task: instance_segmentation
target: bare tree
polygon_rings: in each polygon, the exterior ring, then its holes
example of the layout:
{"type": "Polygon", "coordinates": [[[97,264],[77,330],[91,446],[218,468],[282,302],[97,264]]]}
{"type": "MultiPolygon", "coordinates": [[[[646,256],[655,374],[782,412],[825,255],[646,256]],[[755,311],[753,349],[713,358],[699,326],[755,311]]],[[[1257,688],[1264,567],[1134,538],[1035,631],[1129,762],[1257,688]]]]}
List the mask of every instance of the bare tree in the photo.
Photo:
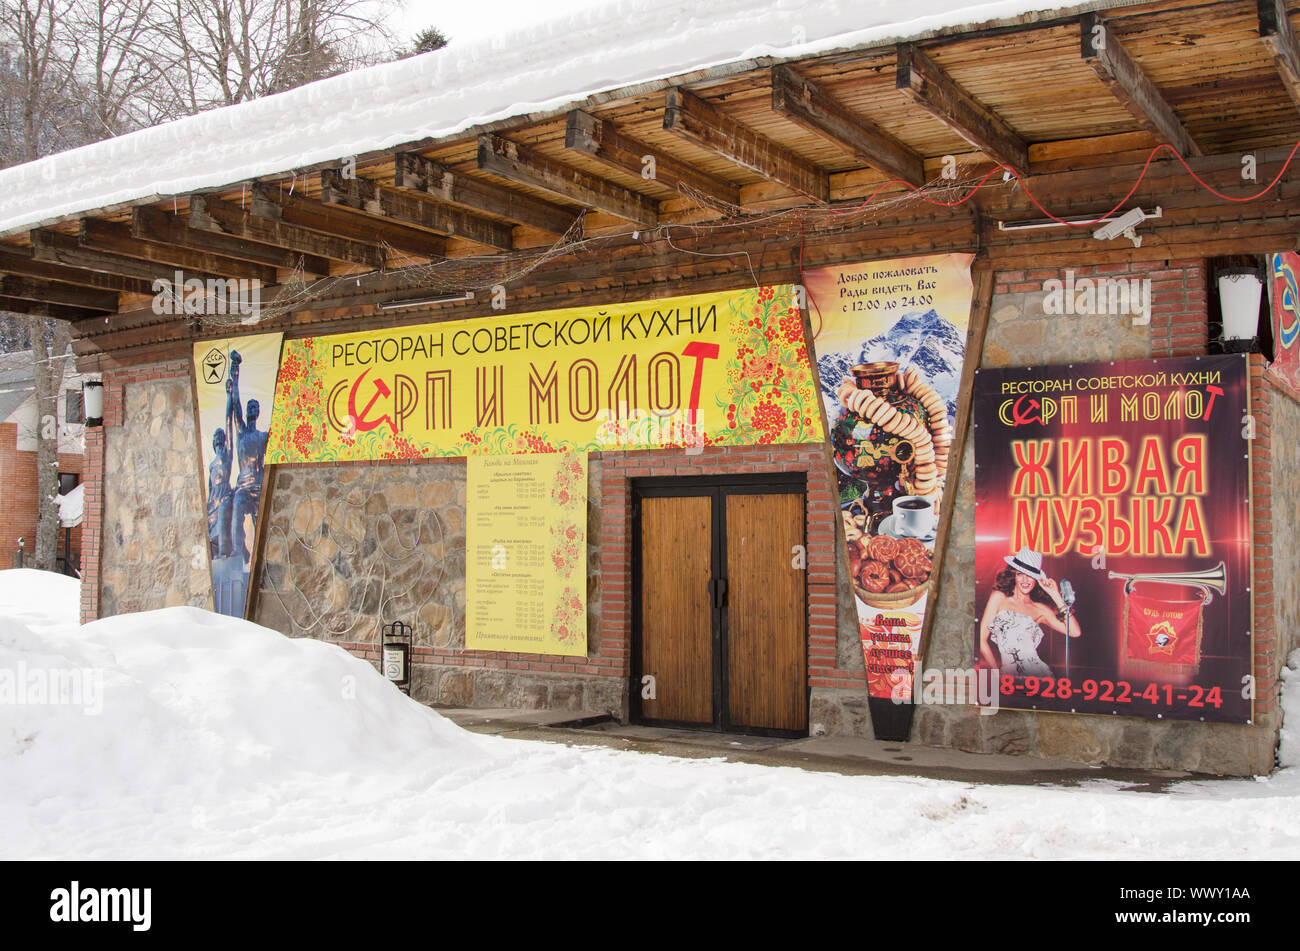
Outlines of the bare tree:
{"type": "Polygon", "coordinates": [[[161,77],[172,64],[159,52],[158,35],[163,21],[161,0],[79,0],[71,12],[71,27],[82,43],[82,69],[70,93],[81,101],[89,127],[85,131],[88,140],[114,136],[167,119],[176,114],[173,105],[159,94],[161,77]]]}
{"type": "Polygon", "coordinates": [[[0,101],[3,105],[0,115],[0,165],[32,160],[44,154],[81,143],[77,123],[65,121],[73,110],[67,93],[73,82],[79,54],[79,46],[74,32],[69,29],[66,15],[71,7],[66,0],[0,0],[0,101]]]}
{"type": "Polygon", "coordinates": [[[30,316],[29,334],[32,344],[35,397],[37,404],[37,528],[33,567],[50,571],[56,568],[60,515],[56,497],[59,492],[58,465],[58,405],[65,369],[72,356],[70,352],[70,327],[67,322],[30,316]]]}
{"type": "Polygon", "coordinates": [[[166,0],[164,22],[159,31],[160,53],[172,65],[164,78],[177,109],[185,115],[260,97],[393,57],[394,41],[383,24],[384,12],[394,6],[394,0],[166,0]]]}

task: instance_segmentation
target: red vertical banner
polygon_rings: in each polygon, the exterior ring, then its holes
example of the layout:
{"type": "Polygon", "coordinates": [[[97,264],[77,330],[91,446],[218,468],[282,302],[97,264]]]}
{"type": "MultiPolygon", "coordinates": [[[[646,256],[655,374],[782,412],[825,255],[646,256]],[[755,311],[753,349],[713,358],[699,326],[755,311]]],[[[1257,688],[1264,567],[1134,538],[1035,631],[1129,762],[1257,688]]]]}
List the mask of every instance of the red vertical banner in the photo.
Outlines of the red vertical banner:
{"type": "Polygon", "coordinates": [[[1269,255],[1271,322],[1274,354],[1271,369],[1300,392],[1300,254],[1288,252],[1269,255]]]}
{"type": "Polygon", "coordinates": [[[973,407],[976,466],[976,624],[973,652],[982,664],[1000,668],[1000,705],[1009,708],[1247,723],[1253,712],[1249,439],[1253,437],[1245,354],[977,371],[973,407]]]}

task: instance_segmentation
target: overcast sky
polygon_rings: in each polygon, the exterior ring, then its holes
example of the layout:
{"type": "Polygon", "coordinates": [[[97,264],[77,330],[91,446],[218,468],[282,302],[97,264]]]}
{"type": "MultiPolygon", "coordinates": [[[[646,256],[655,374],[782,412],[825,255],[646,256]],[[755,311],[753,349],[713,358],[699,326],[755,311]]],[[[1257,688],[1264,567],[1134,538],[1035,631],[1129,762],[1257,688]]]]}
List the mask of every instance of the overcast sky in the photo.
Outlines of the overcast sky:
{"type": "Polygon", "coordinates": [[[403,39],[409,39],[423,28],[435,26],[454,43],[463,43],[486,37],[495,32],[509,32],[532,23],[555,18],[569,12],[602,5],[610,0],[454,0],[407,0],[403,12],[393,20],[392,26],[403,39]]]}

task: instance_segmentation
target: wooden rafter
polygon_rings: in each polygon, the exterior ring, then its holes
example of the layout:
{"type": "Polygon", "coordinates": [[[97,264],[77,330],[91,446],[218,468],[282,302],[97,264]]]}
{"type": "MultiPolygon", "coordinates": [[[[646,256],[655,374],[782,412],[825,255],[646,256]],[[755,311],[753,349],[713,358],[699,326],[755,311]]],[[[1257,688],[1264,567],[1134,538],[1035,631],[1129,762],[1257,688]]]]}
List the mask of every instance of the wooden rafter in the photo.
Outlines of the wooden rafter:
{"type": "Polygon", "coordinates": [[[75,285],[118,292],[142,294],[151,293],[151,281],[136,277],[72,267],[37,259],[30,248],[0,245],[0,272],[75,285]]]}
{"type": "Polygon", "coordinates": [[[620,131],[615,124],[575,109],[567,115],[565,147],[589,156],[614,169],[645,179],[650,179],[674,191],[684,187],[729,205],[740,205],[740,190],[739,186],[703,172],[620,131]]]}
{"type": "Polygon", "coordinates": [[[1260,38],[1275,64],[1279,77],[1295,104],[1300,108],[1300,44],[1288,16],[1284,0],[1257,0],[1257,8],[1260,38]]]}
{"type": "Polygon", "coordinates": [[[10,276],[0,276],[0,294],[7,297],[89,309],[106,312],[116,312],[118,308],[118,296],[115,292],[81,287],[76,285],[10,276]]]}
{"type": "Polygon", "coordinates": [[[503,218],[518,224],[537,228],[553,234],[564,234],[576,219],[575,213],[567,209],[495,184],[454,173],[436,162],[412,152],[397,152],[395,156],[394,187],[419,192],[436,200],[461,207],[471,211],[503,218]]]}
{"type": "Polygon", "coordinates": [[[149,206],[141,206],[133,209],[131,232],[134,237],[157,244],[179,247],[281,269],[294,270],[301,266],[306,273],[323,276],[329,274],[330,267],[327,258],[254,242],[219,232],[203,231],[189,227],[186,219],[149,206]]]}
{"type": "Polygon", "coordinates": [[[1009,167],[1021,176],[1028,176],[1028,146],[1024,139],[994,113],[968,93],[913,44],[903,44],[898,49],[896,87],[915,103],[957,134],[1000,163],[1009,167]]]}
{"type": "Polygon", "coordinates": [[[321,233],[290,223],[245,212],[235,205],[215,197],[203,195],[191,195],[189,201],[190,212],[189,223],[191,228],[220,232],[240,238],[374,269],[383,268],[385,260],[384,251],[377,245],[321,233]]]}
{"type": "Polygon", "coordinates": [[[74,321],[92,318],[104,319],[104,312],[94,310],[0,295],[0,311],[6,311],[74,321]]]}
{"type": "Polygon", "coordinates": [[[1080,18],[1082,58],[1144,129],[1160,137],[1185,157],[1199,156],[1203,154],[1182,122],[1160,92],[1125,49],[1106,23],[1095,13],[1086,13],[1080,18]]]}
{"type": "Polygon", "coordinates": [[[684,88],[673,87],[667,90],[663,126],[700,146],[721,156],[738,165],[820,203],[829,203],[829,177],[825,172],[790,149],[771,140],[746,127],[684,88]]]}
{"type": "Polygon", "coordinates": [[[870,122],[854,114],[829,94],[785,65],[777,65],[771,69],[772,109],[805,129],[833,143],[879,171],[918,187],[925,183],[924,161],[920,155],[870,122]]]}
{"type": "Polygon", "coordinates": [[[543,190],[580,206],[602,211],[644,227],[656,227],[659,220],[657,204],[643,195],[590,174],[582,170],[569,167],[545,157],[528,147],[495,135],[485,134],[478,139],[477,164],[479,169],[514,182],[543,190]]]}
{"type": "MultiPolygon", "coordinates": [[[[156,279],[170,283],[174,277],[174,266],[93,250],[82,246],[77,237],[46,229],[36,229],[29,232],[35,258],[72,267],[141,279],[151,285],[156,279]]],[[[204,280],[223,277],[209,272],[197,272],[192,275],[204,280]]]]}
{"type": "Polygon", "coordinates": [[[175,267],[181,270],[190,270],[236,278],[255,279],[266,285],[277,283],[275,268],[200,251],[137,239],[132,235],[130,225],[85,217],[80,223],[79,242],[83,247],[175,267]]]}
{"type": "Polygon", "coordinates": [[[499,250],[513,250],[513,228],[509,225],[468,213],[462,209],[421,199],[412,194],[383,188],[375,182],[359,177],[346,178],[337,170],[326,169],[321,172],[321,201],[327,205],[342,207],[387,221],[391,221],[448,236],[456,236],[499,250]]]}
{"type": "Polygon", "coordinates": [[[249,204],[249,213],[265,220],[282,222],[333,238],[365,244],[386,244],[399,251],[432,260],[443,260],[446,250],[446,237],[392,220],[367,217],[337,204],[326,204],[321,201],[288,192],[274,185],[258,184],[253,187],[249,204]]]}

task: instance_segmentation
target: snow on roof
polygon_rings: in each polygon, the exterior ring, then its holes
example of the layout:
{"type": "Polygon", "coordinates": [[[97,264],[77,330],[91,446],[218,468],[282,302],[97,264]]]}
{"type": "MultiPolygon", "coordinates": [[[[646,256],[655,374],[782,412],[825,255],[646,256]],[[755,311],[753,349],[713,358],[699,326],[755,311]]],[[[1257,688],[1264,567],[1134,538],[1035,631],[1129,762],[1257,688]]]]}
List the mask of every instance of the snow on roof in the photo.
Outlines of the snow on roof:
{"type": "Polygon", "coordinates": [[[714,0],[620,0],[602,8],[570,14],[527,30],[336,76],[277,95],[202,113],[0,171],[0,235],[115,205],[179,195],[412,142],[449,136],[485,123],[561,109],[594,94],[764,56],[785,59],[919,38],[945,28],[1057,15],[1135,2],[1090,2],[1063,8],[1058,0],[1000,0],[973,4],[960,0],[714,0]]]}

